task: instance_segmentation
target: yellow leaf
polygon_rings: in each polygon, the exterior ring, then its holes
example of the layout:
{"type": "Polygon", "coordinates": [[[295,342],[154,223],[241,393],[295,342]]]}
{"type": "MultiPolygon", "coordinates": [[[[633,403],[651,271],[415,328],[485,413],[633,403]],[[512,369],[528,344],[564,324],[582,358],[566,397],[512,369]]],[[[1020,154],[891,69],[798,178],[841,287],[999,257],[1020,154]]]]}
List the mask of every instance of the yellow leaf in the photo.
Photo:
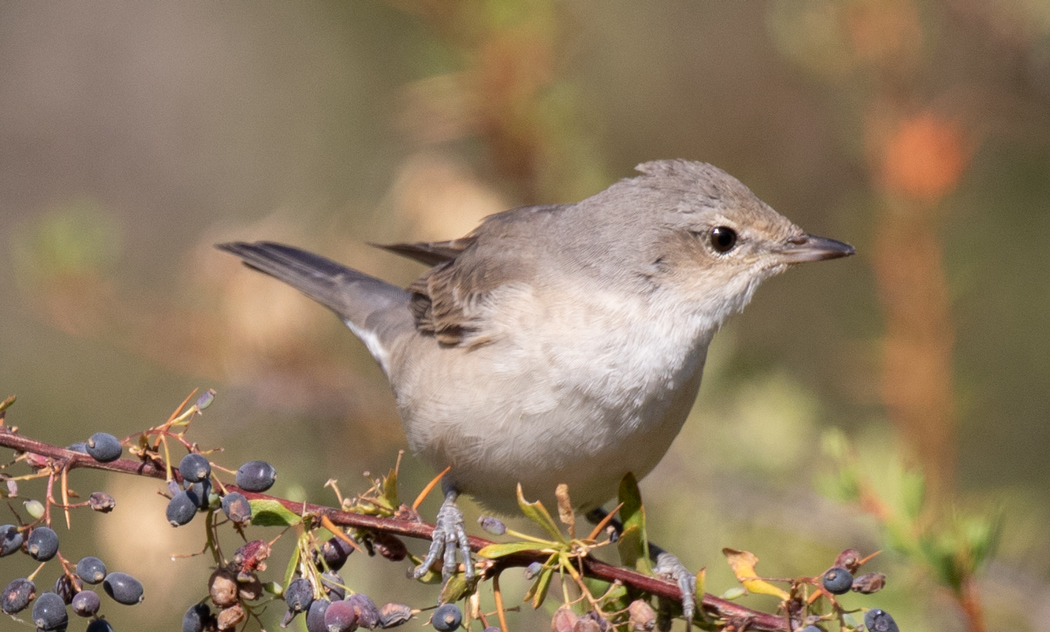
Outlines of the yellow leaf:
{"type": "Polygon", "coordinates": [[[722,552],[726,557],[728,562],[736,577],[747,590],[752,593],[772,595],[786,601],[790,596],[787,592],[763,580],[758,578],[755,568],[759,560],[753,553],[725,547],[722,552]]]}

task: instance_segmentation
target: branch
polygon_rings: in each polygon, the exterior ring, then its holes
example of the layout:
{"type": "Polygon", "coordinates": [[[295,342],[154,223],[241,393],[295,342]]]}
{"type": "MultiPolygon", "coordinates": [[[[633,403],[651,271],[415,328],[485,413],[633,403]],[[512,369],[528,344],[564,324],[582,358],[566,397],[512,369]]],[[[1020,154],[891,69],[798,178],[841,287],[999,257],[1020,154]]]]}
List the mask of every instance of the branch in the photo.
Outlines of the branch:
{"type": "MultiPolygon", "coordinates": [[[[14,427],[0,425],[0,446],[49,459],[54,470],[85,468],[165,480],[166,472],[162,464],[148,461],[121,459],[107,463],[100,463],[90,456],[19,435],[14,427]]],[[[336,525],[381,532],[418,539],[431,540],[435,525],[423,522],[380,517],[348,512],[332,507],[295,501],[240,489],[234,485],[225,485],[227,489],[237,491],[249,499],[264,499],[276,501],[294,513],[309,513],[326,516],[336,525]]],[[[601,562],[590,557],[582,559],[584,574],[589,577],[610,582],[618,581],[624,585],[642,592],[680,602],[679,588],[674,583],[601,562]]],[[[769,632],[785,632],[788,628],[784,618],[750,609],[709,594],[703,594],[701,601],[702,609],[709,617],[741,623],[741,629],[769,632]]],[[[544,562],[550,555],[527,551],[500,558],[500,566],[526,566],[535,561],[544,562]]],[[[469,536],[471,549],[477,551],[493,542],[482,538],[469,536]]],[[[43,468],[49,464],[39,463],[43,468]]]]}

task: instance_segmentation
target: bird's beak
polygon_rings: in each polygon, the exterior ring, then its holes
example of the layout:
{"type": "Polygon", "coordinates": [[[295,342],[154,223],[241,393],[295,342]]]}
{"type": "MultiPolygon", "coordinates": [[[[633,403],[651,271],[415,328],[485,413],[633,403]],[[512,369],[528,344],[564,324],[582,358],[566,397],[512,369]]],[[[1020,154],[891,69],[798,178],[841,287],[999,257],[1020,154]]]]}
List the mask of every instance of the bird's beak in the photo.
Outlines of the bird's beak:
{"type": "Polygon", "coordinates": [[[831,239],[807,234],[789,238],[781,247],[776,249],[776,255],[780,262],[789,264],[814,261],[818,261],[849,256],[855,254],[855,248],[846,243],[831,239]]]}

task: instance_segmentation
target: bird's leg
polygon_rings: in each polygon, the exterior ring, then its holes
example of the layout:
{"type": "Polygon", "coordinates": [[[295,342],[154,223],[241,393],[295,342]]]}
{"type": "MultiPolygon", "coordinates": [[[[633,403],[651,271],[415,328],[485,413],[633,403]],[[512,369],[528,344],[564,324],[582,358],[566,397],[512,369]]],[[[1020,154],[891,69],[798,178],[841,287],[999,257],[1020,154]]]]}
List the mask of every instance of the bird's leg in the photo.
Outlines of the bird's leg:
{"type": "MultiPolygon", "coordinates": [[[[680,592],[683,616],[687,621],[691,621],[695,610],[696,598],[696,577],[681,562],[677,557],[650,541],[648,545],[649,555],[655,564],[653,570],[659,577],[672,581],[678,586],[680,592]]],[[[599,523],[609,514],[602,507],[589,512],[586,516],[589,521],[595,524],[599,523]]],[[[623,525],[621,521],[615,518],[608,523],[618,534],[622,533],[623,525]]]]}
{"type": "Polygon", "coordinates": [[[413,571],[413,577],[418,579],[425,575],[439,556],[443,557],[442,577],[445,582],[453,575],[457,567],[456,560],[456,552],[459,551],[465,566],[464,578],[469,584],[474,578],[474,569],[470,555],[471,551],[468,538],[465,530],[463,514],[456,504],[459,493],[454,487],[442,483],[445,499],[438,513],[430,547],[426,559],[413,571]]]}

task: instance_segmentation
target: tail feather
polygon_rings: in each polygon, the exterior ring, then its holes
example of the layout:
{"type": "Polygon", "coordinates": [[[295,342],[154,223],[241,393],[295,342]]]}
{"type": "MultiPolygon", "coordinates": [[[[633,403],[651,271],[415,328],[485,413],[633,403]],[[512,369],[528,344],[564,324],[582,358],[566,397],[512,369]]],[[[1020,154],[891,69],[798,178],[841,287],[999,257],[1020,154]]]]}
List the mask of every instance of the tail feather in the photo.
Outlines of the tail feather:
{"type": "Polygon", "coordinates": [[[408,306],[410,295],[406,290],[337,263],[324,257],[289,246],[271,242],[232,242],[215,245],[217,248],[241,258],[246,265],[276,278],[294,287],[307,296],[334,311],[366,345],[374,356],[386,370],[386,361],[394,337],[414,326],[408,306]]]}

